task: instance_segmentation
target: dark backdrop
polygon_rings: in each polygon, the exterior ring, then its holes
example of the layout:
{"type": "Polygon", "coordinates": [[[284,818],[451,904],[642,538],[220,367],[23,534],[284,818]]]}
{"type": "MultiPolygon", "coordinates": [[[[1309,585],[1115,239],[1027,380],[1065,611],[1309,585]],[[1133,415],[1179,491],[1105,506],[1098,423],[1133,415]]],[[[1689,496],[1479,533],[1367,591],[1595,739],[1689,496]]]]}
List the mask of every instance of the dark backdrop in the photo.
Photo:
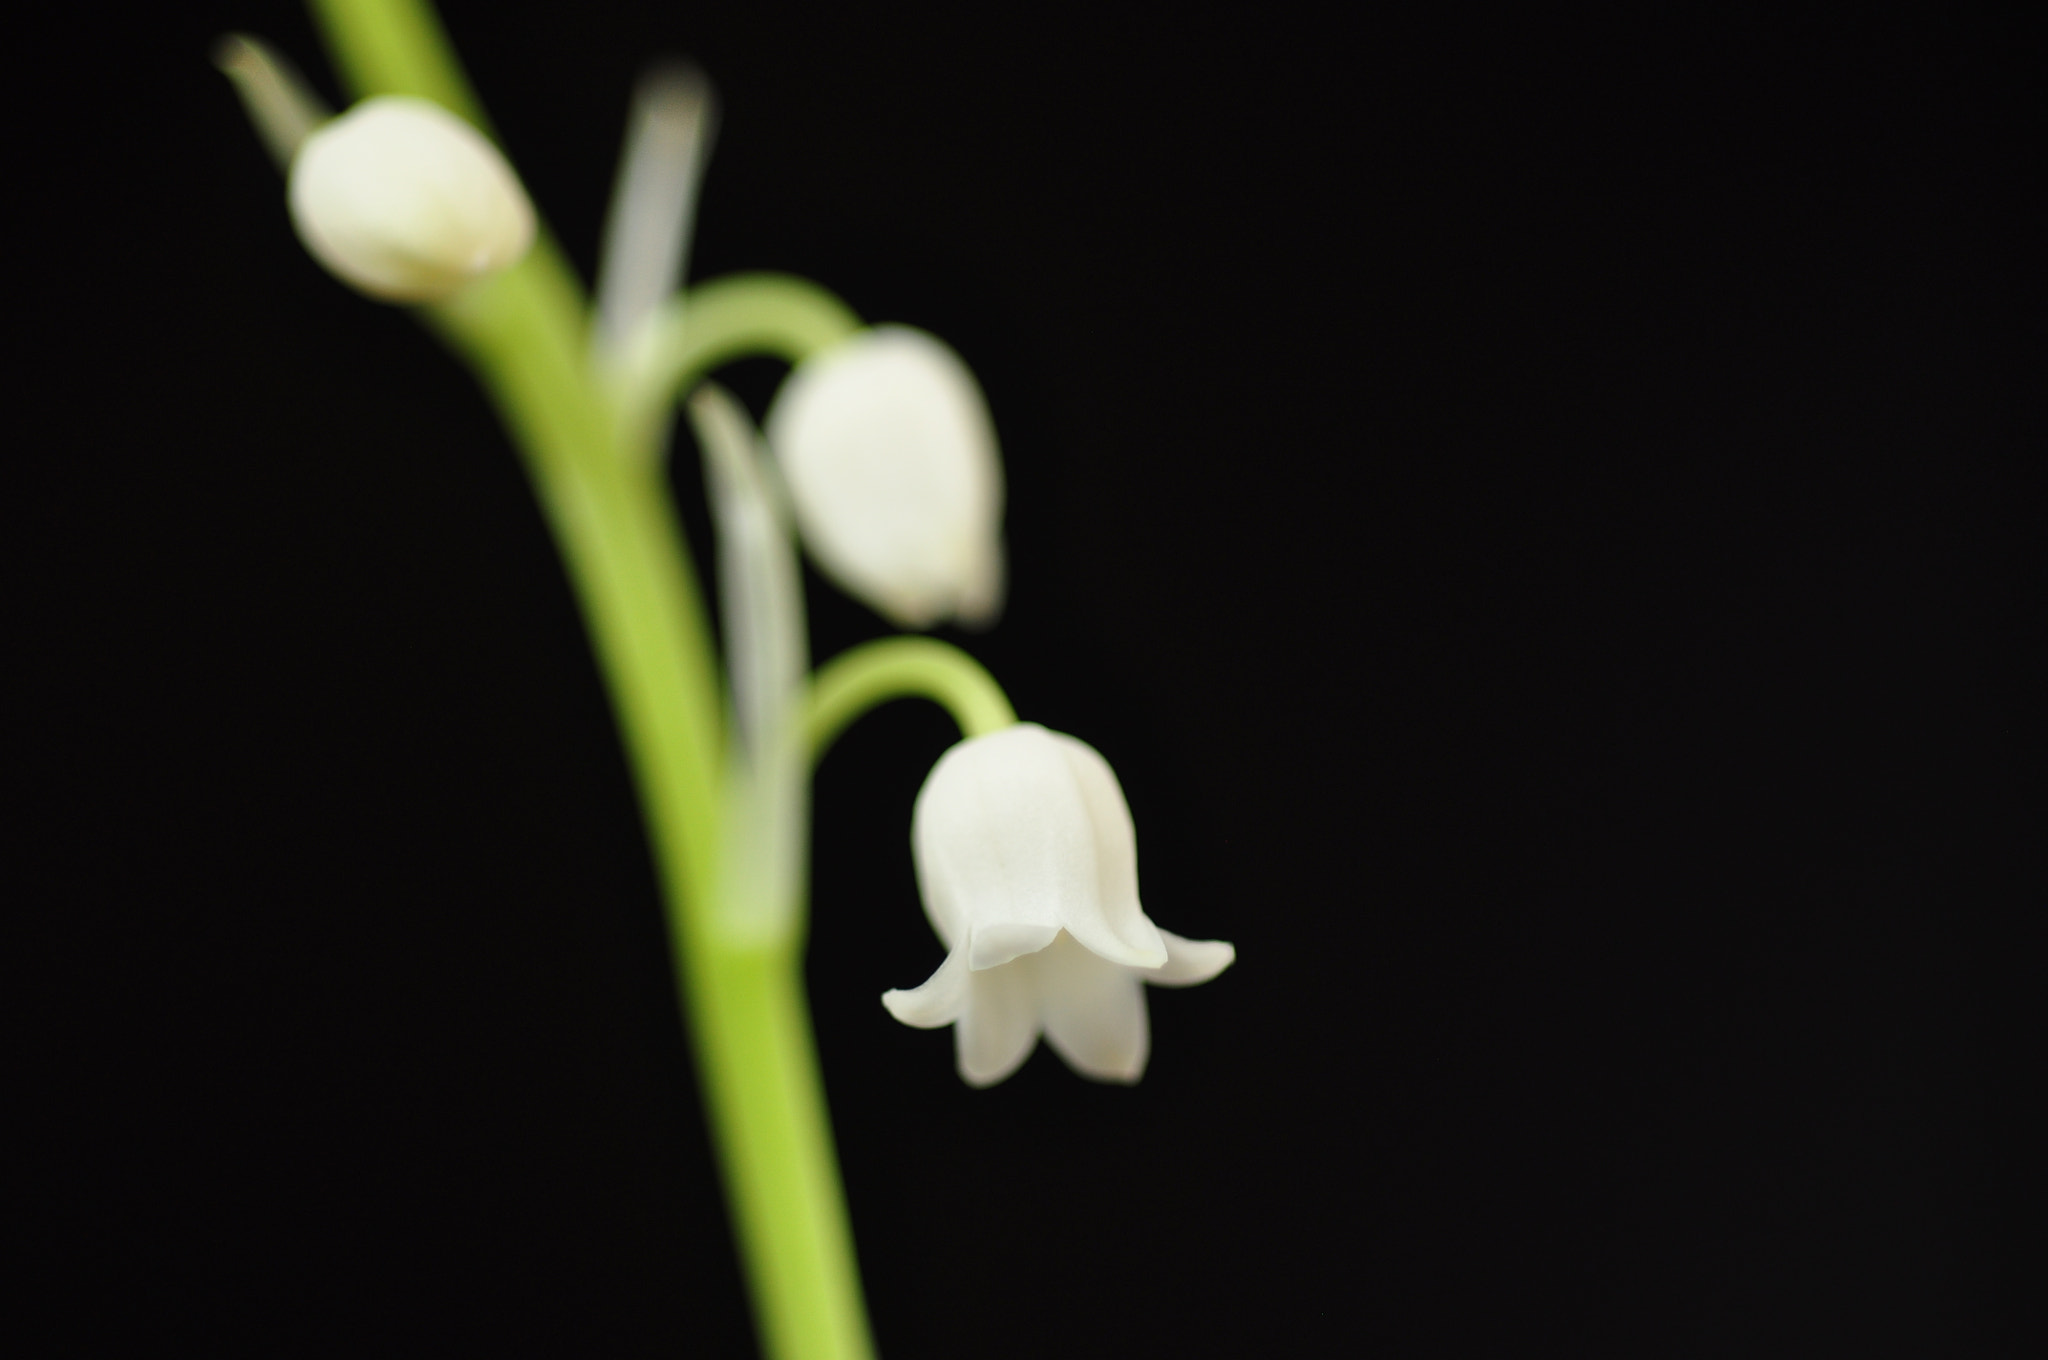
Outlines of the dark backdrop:
{"type": "MultiPolygon", "coordinates": [[[[1118,769],[1137,817],[1147,909],[1178,933],[1234,939],[1242,962],[1212,986],[1154,995],[1155,1060],[1135,1091],[1086,1085],[1045,1052],[992,1092],[958,1083],[947,1037],[898,1027],[876,1001],[937,963],[907,855],[910,800],[951,734],[937,712],[900,704],[854,729],[819,774],[810,990],[877,1334],[885,1355],[2001,1355],[2020,1274],[2007,1240],[2037,1221],[2012,1186],[2018,1108],[2040,1065],[2015,1028],[2040,966],[2022,929],[2042,904],[2041,476],[2043,361],[2041,47],[1967,5],[1830,20],[1529,16],[1507,27],[1407,5],[1325,21],[1277,8],[920,10],[449,2],[447,20],[538,202],[587,274],[632,78],[657,53],[697,57],[725,98],[693,272],[787,268],[949,339],[980,372],[1006,442],[1014,596],[999,629],[967,638],[1030,717],[1094,742],[1118,769]]],[[[576,615],[515,461],[467,377],[403,316],[337,287],[293,241],[278,184],[205,52],[222,29],[265,33],[335,91],[299,11],[253,0],[67,28],[22,44],[39,104],[16,128],[16,428],[9,514],[15,921],[39,987],[11,1037],[28,1148],[13,1166],[61,1337],[131,1353],[733,1355],[752,1344],[669,984],[637,815],[576,615]]],[[[883,630],[816,577],[807,581],[820,657],[883,630]]],[[[676,480],[703,549],[696,462],[685,445],[676,480]]],[[[730,374],[758,410],[777,374],[755,363],[730,374]]]]}

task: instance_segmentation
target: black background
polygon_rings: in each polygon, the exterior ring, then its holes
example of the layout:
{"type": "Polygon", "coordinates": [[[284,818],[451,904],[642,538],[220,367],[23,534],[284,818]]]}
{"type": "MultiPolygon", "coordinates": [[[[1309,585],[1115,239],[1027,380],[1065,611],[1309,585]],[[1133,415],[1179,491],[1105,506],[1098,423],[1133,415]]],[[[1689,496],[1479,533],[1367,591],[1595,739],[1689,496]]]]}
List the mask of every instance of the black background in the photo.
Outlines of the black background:
{"type": "MultiPolygon", "coordinates": [[[[2019,1028],[2043,886],[2042,571],[2042,47],[1969,5],[1802,21],[1630,10],[1499,22],[1405,5],[1324,20],[1286,9],[889,9],[449,2],[447,22],[536,200],[587,277],[633,78],[658,53],[695,56],[725,101],[692,273],[785,268],[950,340],[981,374],[1005,440],[1014,593],[998,629],[967,638],[1029,717],[1093,742],[1122,776],[1138,824],[1148,911],[1178,933],[1235,940],[1241,963],[1206,988],[1153,994],[1155,1059],[1135,1091],[1084,1084],[1043,1050],[1006,1085],[973,1093],[952,1074],[949,1036],[898,1027],[876,1002],[937,964],[907,855],[910,800],[951,734],[937,711],[897,704],[853,729],[819,773],[810,992],[877,1336],[884,1355],[1953,1355],[2004,1355],[2037,1210],[2014,1183],[2020,1105],[2040,1066],[2019,1028]]],[[[16,424],[9,505],[17,934],[35,974],[15,1033],[18,1204],[70,1346],[265,1354],[745,1355],[751,1335],[675,1011],[637,814],[575,611],[515,462],[469,379],[407,318],[332,283],[291,237],[280,186],[205,52],[221,30],[262,32],[337,94],[301,12],[253,0],[72,27],[24,43],[43,101],[17,127],[16,424]]],[[[823,658],[884,628],[813,576],[813,647],[823,658]]],[[[685,443],[675,479],[703,556],[698,469],[685,443]]],[[[759,410],[778,375],[758,362],[728,374],[759,410]]]]}

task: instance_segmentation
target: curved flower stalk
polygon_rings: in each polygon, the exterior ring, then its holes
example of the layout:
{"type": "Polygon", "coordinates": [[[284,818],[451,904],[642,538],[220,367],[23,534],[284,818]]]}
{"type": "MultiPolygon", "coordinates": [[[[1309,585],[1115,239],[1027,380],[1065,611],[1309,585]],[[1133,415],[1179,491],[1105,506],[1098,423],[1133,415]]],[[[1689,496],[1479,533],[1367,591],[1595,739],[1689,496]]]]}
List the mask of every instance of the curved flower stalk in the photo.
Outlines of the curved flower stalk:
{"type": "Polygon", "coordinates": [[[1220,941],[1190,941],[1154,926],[1138,899],[1134,827],[1112,769],[1094,749],[1071,737],[1026,722],[955,745],[935,766],[915,802],[912,845],[927,917],[950,952],[922,987],[886,992],[882,1002],[899,1021],[925,1029],[955,1024],[959,1072],[974,1087],[999,1083],[1024,1062],[1041,1034],[1078,1073],[1100,1081],[1136,1082],[1149,1055],[1149,1028],[1142,984],[1185,986],[1209,981],[1235,961],[1234,946],[1220,941]]]}
{"type": "Polygon", "coordinates": [[[800,363],[779,391],[766,424],[769,441],[787,482],[804,542],[823,570],[845,589],[903,628],[924,629],[951,617],[975,627],[992,623],[1001,606],[1004,573],[1000,524],[1004,486],[993,424],[975,377],[956,353],[936,338],[912,327],[885,325],[862,331],[800,363]]]}

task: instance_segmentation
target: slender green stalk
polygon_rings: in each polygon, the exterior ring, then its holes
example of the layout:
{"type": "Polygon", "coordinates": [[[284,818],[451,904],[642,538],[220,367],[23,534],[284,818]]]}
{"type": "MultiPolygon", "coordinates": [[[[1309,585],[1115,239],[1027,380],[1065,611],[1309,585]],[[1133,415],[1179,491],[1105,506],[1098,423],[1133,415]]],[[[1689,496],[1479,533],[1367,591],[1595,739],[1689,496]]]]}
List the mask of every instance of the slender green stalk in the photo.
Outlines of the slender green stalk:
{"type": "Polygon", "coordinates": [[[723,276],[692,287],[663,306],[610,380],[626,437],[637,448],[658,449],[660,424],[697,379],[721,363],[746,356],[769,355],[796,363],[858,331],[862,322],[841,300],[815,283],[788,274],[752,272],[723,276]]]}
{"type": "Polygon", "coordinates": [[[872,1354],[809,1021],[802,996],[799,939],[735,941],[719,933],[715,912],[720,757],[715,685],[701,607],[658,471],[617,449],[610,412],[580,364],[581,351],[550,318],[544,274],[521,268],[441,313],[446,329],[471,355],[523,451],[578,593],[615,706],[664,888],[679,983],[766,1353],[791,1360],[863,1357],[872,1354]]]}
{"type": "Polygon", "coordinates": [[[1018,721],[1007,697],[986,669],[960,649],[930,638],[898,637],[867,643],[841,654],[815,674],[804,716],[804,739],[814,764],[847,725],[870,708],[897,697],[926,697],[946,708],[968,739],[1011,726],[1018,721]]]}
{"type": "Polygon", "coordinates": [[[432,314],[445,335],[469,357],[526,459],[529,475],[575,584],[640,789],[646,821],[672,902],[690,903],[707,896],[715,870],[723,732],[709,633],[690,565],[660,481],[617,449],[610,412],[582,366],[582,353],[563,317],[576,315],[550,260],[538,249],[528,261],[432,314]]]}
{"type": "Polygon", "coordinates": [[[835,296],[812,281],[781,273],[753,272],[722,276],[692,287],[657,318],[653,347],[662,358],[655,368],[667,377],[670,399],[694,375],[742,354],[772,353],[794,363],[853,334],[862,325],[857,315],[835,296]]]}
{"type": "Polygon", "coordinates": [[[435,101],[480,128],[489,129],[487,117],[456,57],[435,11],[422,0],[308,0],[326,39],[330,57],[348,87],[359,97],[385,93],[417,95],[435,101]]]}
{"type": "MultiPolygon", "coordinates": [[[[578,594],[633,770],[665,897],[677,976],[765,1352],[778,1360],[865,1360],[872,1352],[802,985],[798,932],[742,942],[719,930],[712,907],[717,889],[723,730],[716,675],[701,599],[659,469],[629,450],[618,410],[587,361],[586,303],[561,254],[544,234],[526,261],[425,316],[474,367],[516,442],[578,594]]],[[[482,115],[430,9],[420,0],[313,0],[338,63],[358,92],[414,93],[434,99],[482,124],[482,115]]]]}

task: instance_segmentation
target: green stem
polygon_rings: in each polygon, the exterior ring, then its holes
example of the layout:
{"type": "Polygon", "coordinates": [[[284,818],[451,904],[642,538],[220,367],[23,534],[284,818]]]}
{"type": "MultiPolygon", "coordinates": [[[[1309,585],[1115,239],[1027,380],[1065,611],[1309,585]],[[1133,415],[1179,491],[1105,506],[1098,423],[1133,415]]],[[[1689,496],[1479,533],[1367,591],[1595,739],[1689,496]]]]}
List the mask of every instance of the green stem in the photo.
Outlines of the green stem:
{"type": "Polygon", "coordinates": [[[815,673],[804,715],[804,741],[814,764],[847,725],[874,706],[899,697],[926,697],[946,708],[968,739],[1014,725],[1018,720],[1006,695],[986,669],[957,647],[926,637],[897,637],[867,643],[842,654],[815,673]]]}
{"type": "Polygon", "coordinates": [[[874,1356],[804,989],[799,944],[789,941],[765,948],[701,948],[705,963],[688,971],[688,1011],[697,1043],[699,1074],[708,1103],[763,1354],[776,1360],[871,1360],[874,1356]]]}
{"type": "Polygon", "coordinates": [[[855,1360],[872,1354],[812,1033],[802,993],[800,943],[793,931],[778,940],[736,940],[721,931],[714,911],[717,763],[708,644],[689,569],[656,471],[609,447],[609,413],[583,380],[584,403],[567,403],[569,347],[505,295],[517,291],[517,274],[496,284],[489,315],[459,320],[476,337],[481,371],[524,450],[578,593],[615,704],[665,891],[677,974],[766,1355],[791,1360],[855,1360]],[[572,460],[579,449],[603,451],[607,458],[572,460]]]}
{"type": "Polygon", "coordinates": [[[860,318],[826,288],[792,275],[756,272],[723,276],[692,287],[659,309],[613,381],[622,426],[636,447],[658,448],[659,433],[673,406],[703,374],[732,359],[758,355],[774,356],[795,364],[855,333],[861,326],[860,318]]]}
{"type": "MultiPolygon", "coordinates": [[[[719,929],[716,912],[723,732],[718,685],[701,598],[659,468],[631,453],[615,409],[587,362],[586,303],[565,261],[544,232],[525,262],[423,316],[475,369],[517,444],[578,596],[633,770],[668,914],[673,961],[765,1353],[777,1360],[867,1360],[872,1351],[802,984],[800,942],[794,927],[779,938],[742,941],[719,929]]],[[[421,0],[313,0],[339,64],[359,91],[426,94],[481,123],[481,114],[431,12],[421,0]]]]}
{"type": "Polygon", "coordinates": [[[708,631],[694,575],[660,481],[618,449],[610,411],[583,367],[573,282],[543,245],[518,267],[429,314],[447,339],[471,360],[526,460],[529,476],[571,576],[618,716],[665,884],[674,900],[689,904],[709,895],[716,865],[724,726],[708,631]]]}
{"type": "Polygon", "coordinates": [[[796,363],[852,334],[862,326],[859,317],[836,296],[809,280],[782,273],[754,272],[721,276],[694,286],[661,312],[656,322],[655,348],[665,361],[658,367],[672,373],[671,394],[676,394],[686,377],[745,354],[772,354],[796,363]]]}
{"type": "Polygon", "coordinates": [[[359,98],[377,94],[409,94],[431,99],[480,128],[490,130],[484,111],[453,53],[436,12],[421,0],[308,0],[333,62],[348,88],[359,98]]]}

